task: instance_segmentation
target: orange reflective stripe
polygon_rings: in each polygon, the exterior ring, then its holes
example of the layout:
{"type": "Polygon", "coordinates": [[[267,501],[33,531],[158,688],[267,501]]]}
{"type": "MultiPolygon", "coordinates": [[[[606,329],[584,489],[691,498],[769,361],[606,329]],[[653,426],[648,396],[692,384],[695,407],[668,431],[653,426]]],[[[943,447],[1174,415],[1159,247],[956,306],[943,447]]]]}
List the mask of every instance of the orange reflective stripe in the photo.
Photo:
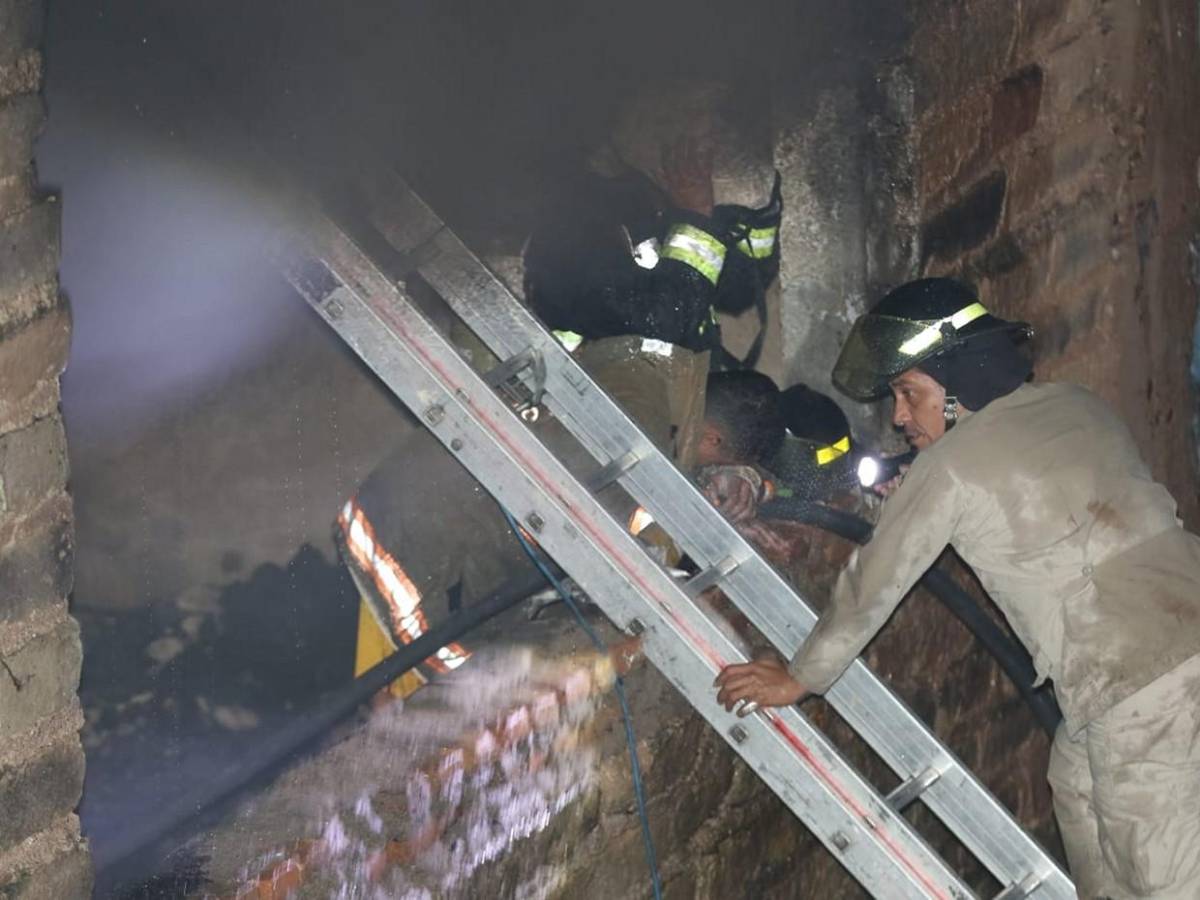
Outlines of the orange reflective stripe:
{"type": "MultiPolygon", "coordinates": [[[[380,594],[388,605],[393,634],[407,645],[428,631],[428,622],[421,607],[421,594],[415,584],[396,560],[380,543],[369,520],[353,498],[345,504],[338,517],[338,523],[345,536],[348,549],[362,570],[368,573],[380,594]]],[[[457,643],[451,643],[424,661],[436,671],[444,673],[456,668],[468,659],[471,654],[457,643]]]]}
{"type": "Polygon", "coordinates": [[[628,532],[634,536],[637,536],[648,527],[654,523],[654,519],[644,508],[639,506],[631,515],[628,524],[628,532]]]}
{"type": "Polygon", "coordinates": [[[534,537],[532,533],[527,530],[524,526],[518,524],[518,529],[521,535],[530,545],[536,549],[541,549],[537,541],[534,537]]]}

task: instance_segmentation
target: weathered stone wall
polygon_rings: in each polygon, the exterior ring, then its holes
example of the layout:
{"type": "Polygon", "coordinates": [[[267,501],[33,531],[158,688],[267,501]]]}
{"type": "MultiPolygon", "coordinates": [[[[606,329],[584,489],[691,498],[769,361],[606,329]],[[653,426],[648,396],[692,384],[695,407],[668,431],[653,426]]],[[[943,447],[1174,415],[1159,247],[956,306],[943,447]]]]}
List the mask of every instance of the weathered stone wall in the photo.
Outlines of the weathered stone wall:
{"type": "Polygon", "coordinates": [[[1036,370],[1040,379],[1079,382],[1099,392],[1122,413],[1157,476],[1171,487],[1189,524],[1198,524],[1195,452],[1188,426],[1193,402],[1187,371],[1196,300],[1188,249],[1197,234],[1200,73],[1198,62],[1196,4],[1187,0],[1021,0],[921,0],[913,4],[916,23],[911,52],[917,86],[915,107],[924,271],[960,275],[978,285],[983,301],[1002,315],[1029,320],[1036,327],[1036,370]]]}
{"type": "MultiPolygon", "coordinates": [[[[912,88],[907,69],[888,60],[900,57],[907,28],[902,4],[881,3],[844,8],[825,5],[818,14],[798,7],[776,25],[790,34],[773,83],[771,118],[774,163],[782,175],[785,207],[781,232],[780,312],[784,386],[800,382],[833,393],[830,377],[839,349],[855,318],[867,307],[881,285],[910,278],[916,269],[915,188],[912,178],[911,114],[912,88]]],[[[872,443],[880,432],[880,408],[846,402],[842,404],[858,436],[872,443]]]]}
{"type": "Polygon", "coordinates": [[[43,124],[41,33],[43,10],[41,0],[0,0],[0,896],[25,900],[82,897],[89,895],[92,866],[73,811],[80,797],[84,764],[78,733],[83,717],[76,697],[81,657],[78,630],[66,607],[72,580],[72,505],[67,490],[67,456],[59,403],[58,377],[66,362],[71,318],[57,287],[59,207],[56,197],[40,194],[32,162],[34,141],[43,124]]]}

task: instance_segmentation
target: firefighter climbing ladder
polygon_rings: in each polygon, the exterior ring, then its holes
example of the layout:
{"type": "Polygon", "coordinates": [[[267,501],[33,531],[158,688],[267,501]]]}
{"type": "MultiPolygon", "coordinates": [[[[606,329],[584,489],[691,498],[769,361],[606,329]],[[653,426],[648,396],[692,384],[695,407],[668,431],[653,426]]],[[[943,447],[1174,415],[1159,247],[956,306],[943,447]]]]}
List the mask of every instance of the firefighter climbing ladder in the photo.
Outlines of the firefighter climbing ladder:
{"type": "Polygon", "coordinates": [[[712,681],[723,666],[747,659],[735,635],[696,598],[717,585],[785,656],[792,655],[816,620],[815,614],[578,365],[571,356],[404,183],[380,174],[362,191],[373,209],[345,229],[320,213],[311,212],[298,236],[281,244],[276,258],[289,280],[332,327],[518,520],[622,630],[643,636],[646,655],[874,897],[968,898],[974,895],[900,813],[917,798],[932,810],[1003,886],[997,898],[1074,898],[1070,879],[981,784],[860,660],[826,694],[837,711],[900,777],[899,786],[885,795],[866,782],[797,708],[761,709],[741,719],[717,705],[712,681]],[[541,442],[514,410],[513,394],[543,403],[597,459],[598,474],[584,478],[591,487],[616,481],[642,505],[701,569],[690,581],[676,582],[541,442]],[[479,374],[415,306],[406,285],[416,275],[433,288],[502,361],[490,372],[479,374]]]}

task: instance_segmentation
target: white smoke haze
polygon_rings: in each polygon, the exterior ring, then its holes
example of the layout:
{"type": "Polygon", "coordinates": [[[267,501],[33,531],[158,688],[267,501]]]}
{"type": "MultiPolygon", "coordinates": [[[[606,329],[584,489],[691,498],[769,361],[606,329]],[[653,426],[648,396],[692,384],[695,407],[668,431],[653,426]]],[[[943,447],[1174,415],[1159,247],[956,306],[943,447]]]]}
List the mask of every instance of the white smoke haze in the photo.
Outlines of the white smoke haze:
{"type": "MultiPolygon", "coordinates": [[[[147,64],[160,72],[159,82],[146,84],[141,66],[130,70],[116,64],[117,49],[102,42],[77,48],[84,59],[71,62],[111,72],[109,84],[79,80],[55,62],[53,43],[46,87],[52,115],[38,149],[39,175],[44,184],[63,191],[61,285],[71,302],[74,325],[72,352],[63,382],[64,404],[72,439],[82,444],[126,442],[172,411],[184,408],[208,391],[264,359],[298,316],[306,313],[262,252],[276,228],[276,212],[237,164],[234,145],[180,99],[186,93],[185,68],[168,47],[146,43],[147,64]]],[[[60,58],[69,59],[76,45],[59,49],[60,58]]]]}

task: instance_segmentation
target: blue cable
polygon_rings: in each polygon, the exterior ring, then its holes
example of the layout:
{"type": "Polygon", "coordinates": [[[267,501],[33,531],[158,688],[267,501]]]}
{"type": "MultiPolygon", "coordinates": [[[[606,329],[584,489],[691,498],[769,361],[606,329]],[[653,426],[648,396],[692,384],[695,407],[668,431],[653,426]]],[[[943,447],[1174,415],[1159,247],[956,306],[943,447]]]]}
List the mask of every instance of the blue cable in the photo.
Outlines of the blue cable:
{"type": "MultiPolygon", "coordinates": [[[[631,714],[624,690],[622,677],[618,674],[613,685],[620,704],[629,751],[633,785],[640,821],[646,857],[651,875],[654,900],[662,900],[662,888],[646,805],[642,775],[636,749],[636,741],[631,714]]],[[[559,595],[567,606],[582,629],[597,649],[607,653],[608,647],[584,617],[571,595],[540,558],[509,511],[501,505],[500,509],[527,556],[559,595]]]]}

